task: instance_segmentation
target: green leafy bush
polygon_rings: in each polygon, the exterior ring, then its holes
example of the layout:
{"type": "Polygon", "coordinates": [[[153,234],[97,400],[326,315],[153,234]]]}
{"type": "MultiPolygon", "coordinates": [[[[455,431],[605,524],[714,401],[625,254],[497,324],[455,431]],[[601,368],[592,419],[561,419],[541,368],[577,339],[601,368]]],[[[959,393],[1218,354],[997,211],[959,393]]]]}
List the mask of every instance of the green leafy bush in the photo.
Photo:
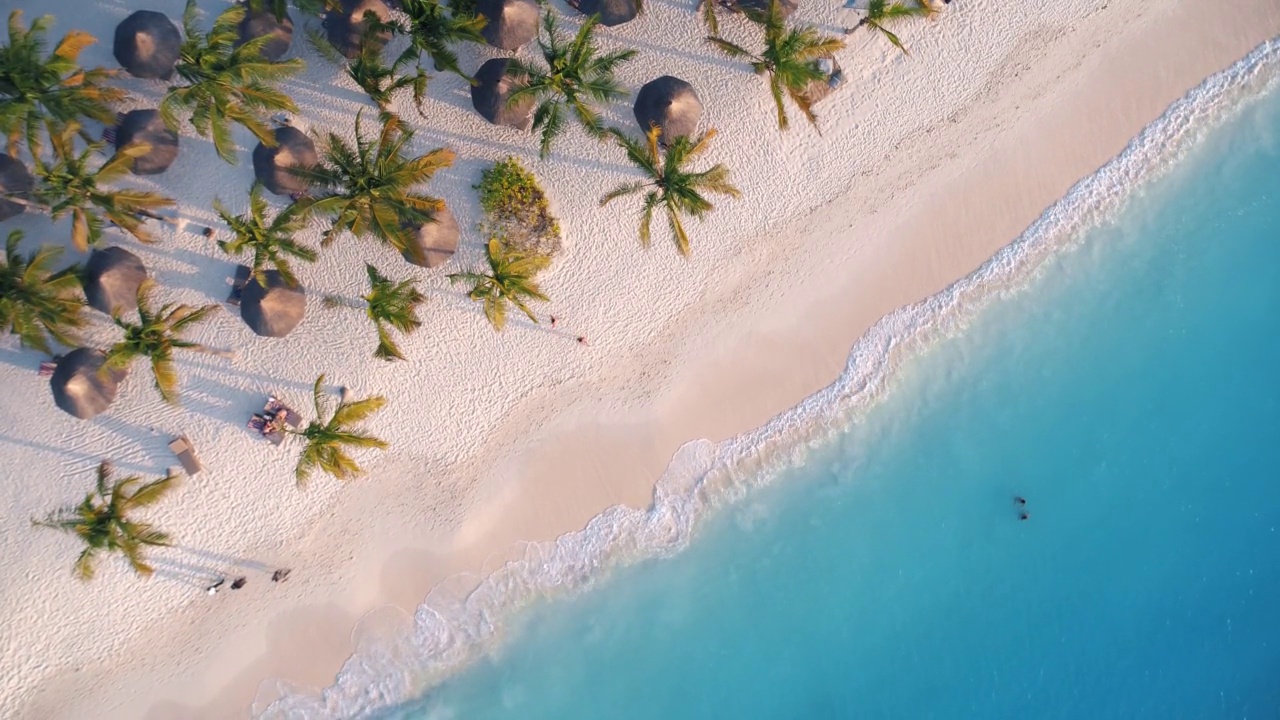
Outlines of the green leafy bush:
{"type": "Polygon", "coordinates": [[[533,174],[526,169],[513,157],[508,157],[484,172],[479,185],[475,186],[479,191],[481,207],[486,215],[479,228],[484,235],[497,238],[510,247],[549,256],[554,255],[561,247],[561,233],[558,221],[551,215],[546,197],[533,174]]]}

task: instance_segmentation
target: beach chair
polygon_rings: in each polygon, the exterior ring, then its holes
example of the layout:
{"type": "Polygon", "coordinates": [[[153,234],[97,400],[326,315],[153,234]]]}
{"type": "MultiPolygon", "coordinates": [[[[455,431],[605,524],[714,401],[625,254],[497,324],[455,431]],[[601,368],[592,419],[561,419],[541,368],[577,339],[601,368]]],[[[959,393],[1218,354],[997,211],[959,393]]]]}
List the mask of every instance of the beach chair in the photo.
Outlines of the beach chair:
{"type": "Polygon", "coordinates": [[[118,128],[125,115],[125,112],[117,112],[116,121],[115,125],[104,127],[102,135],[102,142],[108,145],[114,146],[117,139],[118,128]]]}
{"type": "Polygon", "coordinates": [[[286,414],[286,423],[291,427],[296,428],[301,424],[302,418],[298,413],[274,396],[270,396],[264,406],[264,413],[270,416],[273,416],[280,411],[284,410],[286,414]]]}
{"type": "Polygon", "coordinates": [[[242,265],[237,265],[231,291],[226,301],[227,305],[240,306],[243,290],[250,280],[251,270],[248,266],[242,265]]]}
{"type": "Polygon", "coordinates": [[[195,453],[194,448],[186,436],[182,435],[170,442],[169,446],[178,458],[184,470],[188,476],[194,476],[202,471],[202,467],[195,453]]]}
{"type": "Polygon", "coordinates": [[[38,371],[38,376],[43,378],[52,376],[56,369],[57,365],[57,361],[41,361],[38,371]]]}
{"type": "Polygon", "coordinates": [[[274,445],[278,446],[284,441],[284,435],[270,426],[266,416],[259,414],[254,414],[247,423],[247,427],[273,443],[274,445]]]}

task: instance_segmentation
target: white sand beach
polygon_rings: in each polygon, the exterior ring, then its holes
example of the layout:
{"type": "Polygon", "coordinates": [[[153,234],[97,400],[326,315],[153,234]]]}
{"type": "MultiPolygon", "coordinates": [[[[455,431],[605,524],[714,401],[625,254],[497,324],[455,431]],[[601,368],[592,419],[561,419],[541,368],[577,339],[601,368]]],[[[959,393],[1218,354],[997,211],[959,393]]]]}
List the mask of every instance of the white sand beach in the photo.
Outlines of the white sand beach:
{"type": "MultiPolygon", "coordinates": [[[[448,203],[464,230],[460,251],[443,269],[417,269],[372,240],[343,237],[297,271],[309,294],[306,318],[286,339],[258,338],[229,307],[191,336],[235,357],[181,356],[182,406],[165,406],[140,364],[107,414],[82,422],[55,408],[36,353],[1,337],[0,513],[0,635],[6,672],[0,674],[0,716],[23,718],[236,718],[260,712],[287,686],[326,688],[354,649],[353,630],[363,616],[392,606],[410,614],[438,583],[472,584],[523,548],[577,530],[612,504],[644,507],[675,450],[693,439],[720,440],[757,427],[836,379],[853,344],[879,317],[937,292],[977,268],[1192,87],[1280,33],[1280,5],[1273,0],[1011,3],[994,0],[954,0],[932,19],[909,20],[896,29],[912,53],[905,57],[881,38],[859,30],[838,57],[848,80],[816,108],[821,135],[794,112],[791,130],[779,132],[765,82],[708,47],[692,3],[649,1],[644,16],[598,33],[606,47],[640,50],[618,74],[631,90],[665,73],[691,81],[705,105],[704,126],[720,130],[706,161],[727,163],[743,198],[721,201],[705,223],[689,223],[693,256],[682,260],[659,223],[648,251],[637,242],[638,201],[597,206],[602,192],[636,176],[620,152],[573,127],[542,162],[533,136],[489,124],[472,109],[464,80],[436,73],[421,118],[406,104],[396,110],[416,130],[415,151],[449,146],[459,158],[425,188],[448,203]],[[543,278],[557,328],[517,320],[498,334],[446,274],[482,262],[476,184],[484,167],[512,154],[538,175],[564,228],[564,248],[543,278]],[[144,581],[113,557],[88,584],[70,574],[80,546],[69,536],[31,527],[29,519],[82,499],[101,459],[150,478],[177,464],[167,442],[181,433],[192,439],[205,468],[144,516],[173,535],[176,544],[151,552],[157,574],[144,581]],[[392,448],[358,455],[369,474],[346,485],[320,474],[302,491],[294,485],[297,440],[275,447],[245,430],[245,421],[273,393],[309,416],[311,382],[320,372],[359,395],[385,394],[390,404],[367,425],[392,448]],[[362,295],[366,260],[394,278],[420,277],[429,298],[422,328],[403,342],[407,363],[373,359],[374,330],[360,313],[322,307],[321,294],[362,295]],[[209,596],[202,589],[215,578],[245,575],[248,585],[209,596]],[[269,580],[281,566],[293,569],[285,584],[269,580]]],[[[181,215],[221,230],[211,206],[215,197],[242,212],[253,176],[251,135],[237,128],[240,163],[231,167],[185,127],[179,158],[165,174],[126,181],[176,197],[181,215]]],[[[145,261],[164,301],[204,304],[225,299],[234,264],[204,237],[162,229],[154,246],[110,235],[145,261]]],[[[369,100],[298,35],[289,54],[307,59],[307,71],[282,85],[302,107],[297,125],[352,136],[355,115],[369,100]]],[[[80,28],[98,36],[82,63],[112,67],[111,31],[130,11],[146,8],[180,18],[184,0],[0,0],[0,9],[57,15],[53,35],[80,28]]],[[[25,230],[28,239],[67,245],[69,226],[29,212],[0,226],[25,230]]],[[[832,3],[807,2],[794,17],[836,34],[858,16],[832,3]]],[[[134,107],[155,107],[164,86],[124,77],[134,107]]],[[[746,19],[725,18],[720,31],[738,43],[756,42],[746,19]]],[[[464,70],[503,54],[493,48],[461,47],[464,70]]],[[[637,133],[629,101],[608,108],[609,122],[637,133]]],[[[87,339],[104,347],[118,332],[97,313],[87,339]]],[[[205,28],[224,3],[203,0],[205,28]]],[[[557,0],[554,7],[574,26],[581,16],[557,0]]],[[[315,247],[322,229],[318,222],[301,238],[315,247]]]]}

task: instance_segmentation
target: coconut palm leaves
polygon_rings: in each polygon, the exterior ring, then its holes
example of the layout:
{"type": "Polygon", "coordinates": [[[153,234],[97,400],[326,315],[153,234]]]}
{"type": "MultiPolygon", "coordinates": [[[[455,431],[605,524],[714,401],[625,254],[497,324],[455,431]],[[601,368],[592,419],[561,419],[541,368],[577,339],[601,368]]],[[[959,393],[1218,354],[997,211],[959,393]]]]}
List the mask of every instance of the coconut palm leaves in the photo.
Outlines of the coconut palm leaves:
{"type": "Polygon", "coordinates": [[[153,574],[153,569],[146,561],[143,550],[147,546],[166,546],[170,544],[169,537],[150,524],[133,520],[131,516],[135,511],[154,505],[177,485],[178,476],[170,475],[146,484],[136,475],[114,481],[109,463],[104,461],[98,466],[96,486],[79,505],[51,513],[45,520],[32,520],[33,525],[62,531],[77,536],[88,546],[82,551],[73,567],[75,575],[86,582],[94,577],[99,556],[104,553],[122,553],[137,574],[145,577],[153,574]]]}
{"type": "Polygon", "coordinates": [[[391,337],[390,330],[394,329],[407,335],[418,329],[422,324],[417,315],[417,310],[427,299],[417,288],[417,279],[395,282],[381,275],[377,269],[366,263],[366,269],[371,289],[364,297],[367,316],[375,325],[378,337],[378,343],[373,356],[387,361],[407,359],[391,337]]]}
{"type": "Polygon", "coordinates": [[[673,238],[681,255],[689,255],[689,240],[680,216],[687,215],[700,219],[715,207],[702,193],[707,192],[738,198],[741,192],[728,181],[729,169],[721,163],[701,172],[692,172],[682,167],[685,163],[703,153],[716,133],[714,128],[693,139],[682,136],[668,144],[664,154],[659,149],[660,128],[653,126],[647,134],[647,142],[641,143],[615,130],[615,137],[633,163],[649,176],[648,180],[624,184],[604,195],[600,202],[602,206],[619,197],[645,192],[639,233],[642,245],[648,248],[650,241],[650,226],[655,211],[661,209],[666,214],[673,238]]]}
{"type": "Polygon", "coordinates": [[[732,42],[713,36],[705,38],[729,57],[747,60],[756,74],[768,75],[770,90],[776,106],[779,128],[785,130],[789,125],[783,98],[788,95],[809,121],[816,126],[816,119],[805,93],[813,82],[826,80],[826,74],[818,67],[817,60],[830,56],[845,46],[841,40],[825,36],[812,27],[788,28],[782,17],[778,0],[771,0],[767,15],[763,18],[765,48],[759,56],[732,42]]]}
{"type": "Polygon", "coordinates": [[[219,247],[229,255],[253,254],[250,266],[252,275],[262,287],[267,287],[266,272],[274,268],[289,285],[298,284],[289,260],[292,258],[310,263],[317,259],[316,251],[295,241],[293,237],[306,226],[306,218],[296,203],[267,220],[268,207],[260,185],[255,183],[250,192],[248,213],[241,215],[232,215],[218,199],[214,199],[214,208],[235,235],[234,239],[218,242],[219,247]]]}
{"type": "Polygon", "coordinates": [[[892,22],[911,17],[925,17],[931,15],[934,11],[925,0],[921,0],[918,4],[909,5],[899,0],[891,3],[886,0],[870,0],[866,13],[855,27],[846,29],[845,34],[849,34],[864,26],[870,30],[881,34],[892,44],[905,54],[909,54],[906,48],[895,33],[891,31],[885,26],[885,22],[892,22]]]}
{"type": "Polygon", "coordinates": [[[72,271],[53,272],[51,267],[62,254],[61,248],[45,245],[33,254],[24,256],[17,251],[23,235],[15,230],[8,235],[4,265],[0,267],[0,325],[18,337],[22,345],[51,354],[50,339],[68,347],[75,345],[74,331],[86,325],[81,313],[84,303],[79,294],[79,282],[72,271]]]}
{"type": "Polygon", "coordinates": [[[485,40],[480,31],[486,23],[486,18],[481,15],[466,16],[446,11],[438,0],[402,0],[401,9],[408,17],[408,25],[395,27],[399,33],[408,35],[412,48],[419,53],[425,53],[432,59],[435,70],[439,72],[452,72],[469,81],[473,79],[461,70],[458,57],[450,45],[461,42],[471,42],[484,45],[485,40]]]}
{"type": "Polygon", "coordinates": [[[234,4],[216,18],[209,33],[201,34],[196,22],[198,12],[195,0],[188,0],[183,19],[185,39],[181,47],[176,72],[186,85],[172,86],[159,107],[167,125],[174,130],[178,129],[178,111],[183,108],[191,110],[190,123],[201,136],[211,138],[220,157],[232,164],[236,163],[235,149],[230,130],[231,122],[243,125],[268,147],[275,144],[273,131],[264,118],[265,114],[278,111],[296,112],[297,108],[288,96],[274,87],[275,83],[300,71],[304,66],[302,59],[270,61],[261,54],[265,44],[272,39],[269,35],[253,39],[237,47],[239,23],[244,19],[246,8],[240,4],[234,4]]]}
{"type": "Polygon", "coordinates": [[[181,334],[195,325],[207,319],[218,306],[210,304],[198,308],[183,304],[166,304],[157,311],[152,310],[149,296],[154,283],[150,279],[140,285],[137,298],[138,310],[138,322],[131,322],[118,315],[113,316],[114,323],[124,331],[124,338],[107,350],[101,372],[105,373],[126,368],[139,358],[149,358],[157,390],[165,402],[177,404],[178,376],[173,360],[174,351],[178,349],[209,351],[203,345],[181,338],[181,334]]]}
{"type": "Polygon", "coordinates": [[[128,175],[134,159],[145,155],[151,148],[144,143],[133,144],[122,149],[95,170],[95,153],[104,147],[100,144],[91,144],[84,151],[77,153],[74,148],[74,140],[79,130],[78,123],[70,122],[57,133],[51,134],[52,162],[35,153],[35,174],[38,181],[35,196],[38,201],[47,206],[54,221],[70,213],[72,217],[72,242],[82,252],[100,239],[105,223],[109,221],[142,241],[149,242],[150,236],[143,226],[144,218],[155,216],[153,211],[176,204],[173,200],[149,191],[107,187],[111,183],[128,175]]]}
{"type": "Polygon", "coordinates": [[[415,187],[429,180],[436,171],[452,164],[455,154],[444,147],[411,159],[406,153],[412,134],[395,115],[383,114],[382,128],[376,142],[366,139],[361,131],[361,118],[358,113],[356,121],[356,142],[354,148],[338,134],[328,133],[320,163],[313,167],[292,169],[294,173],[311,184],[317,194],[329,193],[306,203],[308,211],[334,218],[331,227],[322,235],[322,245],[326,246],[345,230],[358,237],[371,235],[401,251],[410,245],[416,228],[432,219],[444,206],[442,200],[414,191],[415,187]]]}
{"type": "Polygon", "coordinates": [[[81,51],[97,41],[92,35],[81,31],[71,31],[61,39],[48,57],[42,57],[46,46],[45,35],[53,20],[51,16],[38,17],[28,28],[22,25],[22,10],[13,10],[9,16],[8,43],[0,47],[0,130],[7,138],[9,155],[15,155],[20,141],[25,137],[30,145],[44,126],[51,135],[62,125],[88,117],[112,126],[116,113],[111,104],[126,99],[125,91],[104,84],[117,73],[103,68],[83,69],[77,63],[81,51]]]}
{"type": "Polygon", "coordinates": [[[330,416],[321,388],[326,376],[320,375],[313,386],[313,399],[316,418],[302,431],[290,431],[303,437],[306,443],[295,470],[295,476],[299,486],[304,485],[316,469],[320,470],[340,480],[354,479],[364,472],[347,452],[347,448],[370,448],[385,449],[388,445],[385,441],[356,430],[352,427],[367,419],[382,408],[386,402],[384,397],[376,396],[360,400],[341,401],[330,416]]]}
{"type": "Polygon", "coordinates": [[[627,93],[614,77],[616,68],[636,55],[634,49],[601,54],[591,35],[598,21],[593,17],[586,19],[571,40],[558,35],[554,12],[547,10],[543,15],[538,41],[546,68],[541,68],[517,58],[511,58],[506,72],[513,80],[513,89],[507,102],[515,103],[526,97],[533,97],[537,103],[533,118],[532,130],[540,132],[540,156],[548,157],[553,141],[564,131],[570,113],[595,137],[602,138],[606,132],[592,103],[607,102],[626,97],[627,93]]]}
{"type": "Polygon", "coordinates": [[[346,65],[346,72],[383,112],[390,112],[389,105],[395,93],[408,87],[412,90],[415,107],[421,117],[428,79],[425,70],[418,64],[419,51],[411,46],[403,51],[389,67],[383,59],[382,43],[374,41],[373,37],[380,33],[385,26],[380,23],[370,20],[365,29],[365,40],[361,43],[359,56],[346,65]],[[410,64],[414,65],[414,72],[402,74],[410,64]]]}
{"type": "Polygon", "coordinates": [[[537,325],[538,319],[526,303],[530,300],[550,301],[535,282],[536,275],[550,264],[550,257],[522,251],[508,247],[496,239],[490,239],[486,249],[486,258],[489,266],[488,271],[467,272],[450,274],[449,279],[455,283],[462,282],[473,286],[468,296],[474,301],[483,303],[484,313],[495,329],[501,331],[505,326],[508,305],[514,305],[537,325]]]}

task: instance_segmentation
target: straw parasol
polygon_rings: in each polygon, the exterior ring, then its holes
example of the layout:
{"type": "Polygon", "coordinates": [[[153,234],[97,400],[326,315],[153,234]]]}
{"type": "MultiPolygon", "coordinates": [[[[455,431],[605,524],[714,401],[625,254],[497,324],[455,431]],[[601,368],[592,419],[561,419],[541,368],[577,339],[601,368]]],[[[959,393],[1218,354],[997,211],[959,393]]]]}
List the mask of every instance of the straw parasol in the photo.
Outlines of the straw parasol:
{"type": "Polygon", "coordinates": [[[529,42],[537,35],[539,19],[539,6],[534,0],[477,0],[477,12],[486,18],[486,23],[480,32],[489,44],[504,50],[515,51],[529,42]]]}
{"type": "MultiPolygon", "coordinates": [[[[18,160],[6,154],[0,154],[0,194],[10,195],[29,200],[31,191],[34,187],[34,178],[23,164],[18,160]]],[[[0,199],[0,221],[7,220],[24,212],[26,205],[19,203],[0,199]]]]}
{"type": "Polygon", "coordinates": [[[646,83],[637,93],[634,108],[635,117],[642,130],[647,132],[654,124],[661,129],[660,139],[665,142],[695,133],[702,115],[703,107],[692,85],[684,80],[671,76],[663,76],[646,83]]]}
{"type": "Polygon", "coordinates": [[[150,175],[162,173],[171,165],[178,155],[179,145],[179,135],[166,126],[158,110],[148,109],[130,111],[121,120],[117,127],[115,146],[117,151],[137,141],[148,144],[150,149],[145,155],[135,158],[132,165],[132,172],[137,175],[150,175]]]}
{"type": "Polygon", "coordinates": [[[178,29],[166,15],[153,11],[141,10],[133,13],[116,27],[114,39],[114,56],[125,70],[136,77],[148,79],[168,79],[172,76],[178,59],[182,38],[178,29]]]}
{"type": "Polygon", "coordinates": [[[274,131],[276,144],[273,148],[259,142],[253,152],[252,157],[255,175],[267,190],[278,195],[292,195],[304,192],[307,187],[306,181],[293,173],[290,168],[313,167],[318,161],[318,155],[312,139],[306,134],[291,126],[281,126],[274,131]]]}
{"type": "MultiPolygon", "coordinates": [[[[325,15],[324,24],[330,44],[349,60],[359,57],[368,23],[364,20],[366,13],[372,12],[383,22],[389,21],[391,11],[384,0],[342,0],[340,9],[331,10],[325,15]]],[[[375,40],[380,46],[389,41],[391,34],[388,29],[377,33],[375,40]]]]}
{"type": "Polygon", "coordinates": [[[477,112],[493,124],[511,127],[521,130],[527,130],[531,126],[534,98],[529,95],[514,104],[508,102],[514,79],[508,75],[509,60],[504,58],[495,58],[485,62],[475,74],[475,83],[470,87],[473,106],[477,112]]]}
{"type": "Polygon", "coordinates": [[[127,376],[127,368],[104,373],[100,372],[106,355],[101,351],[89,348],[77,348],[64,356],[58,361],[50,382],[55,402],[59,408],[80,419],[90,419],[107,410],[116,397],[119,383],[127,376]]]}
{"type": "Polygon", "coordinates": [[[245,15],[238,28],[239,37],[236,43],[237,46],[261,37],[270,36],[262,48],[262,56],[271,61],[278,61],[287,53],[292,43],[294,26],[291,18],[286,11],[283,17],[278,19],[274,12],[264,6],[256,8],[248,4],[245,15]]]}
{"type": "Polygon", "coordinates": [[[616,26],[633,20],[639,13],[639,5],[637,0],[582,0],[576,8],[586,16],[598,15],[600,24],[607,26],[616,26]]]}
{"type": "Polygon", "coordinates": [[[448,262],[458,248],[460,232],[456,220],[446,205],[442,210],[434,215],[433,220],[418,227],[413,236],[412,244],[402,252],[402,256],[412,264],[427,268],[436,268],[448,262]]]}
{"type": "Polygon", "coordinates": [[[268,337],[284,337],[296,327],[305,314],[305,290],[299,285],[291,285],[285,281],[278,271],[269,269],[266,273],[266,285],[265,289],[255,278],[251,278],[243,289],[241,297],[241,317],[257,335],[268,337]]]}
{"type": "Polygon", "coordinates": [[[86,265],[83,278],[83,289],[89,305],[107,314],[115,314],[129,312],[137,309],[137,295],[139,286],[146,280],[148,273],[141,260],[134,254],[118,246],[93,251],[86,265]]]}
{"type": "MultiPolygon", "coordinates": [[[[769,10],[770,0],[734,0],[735,8],[754,22],[764,22],[769,10]]],[[[788,19],[794,14],[798,7],[797,0],[778,0],[782,17],[784,20],[788,19]]]]}

